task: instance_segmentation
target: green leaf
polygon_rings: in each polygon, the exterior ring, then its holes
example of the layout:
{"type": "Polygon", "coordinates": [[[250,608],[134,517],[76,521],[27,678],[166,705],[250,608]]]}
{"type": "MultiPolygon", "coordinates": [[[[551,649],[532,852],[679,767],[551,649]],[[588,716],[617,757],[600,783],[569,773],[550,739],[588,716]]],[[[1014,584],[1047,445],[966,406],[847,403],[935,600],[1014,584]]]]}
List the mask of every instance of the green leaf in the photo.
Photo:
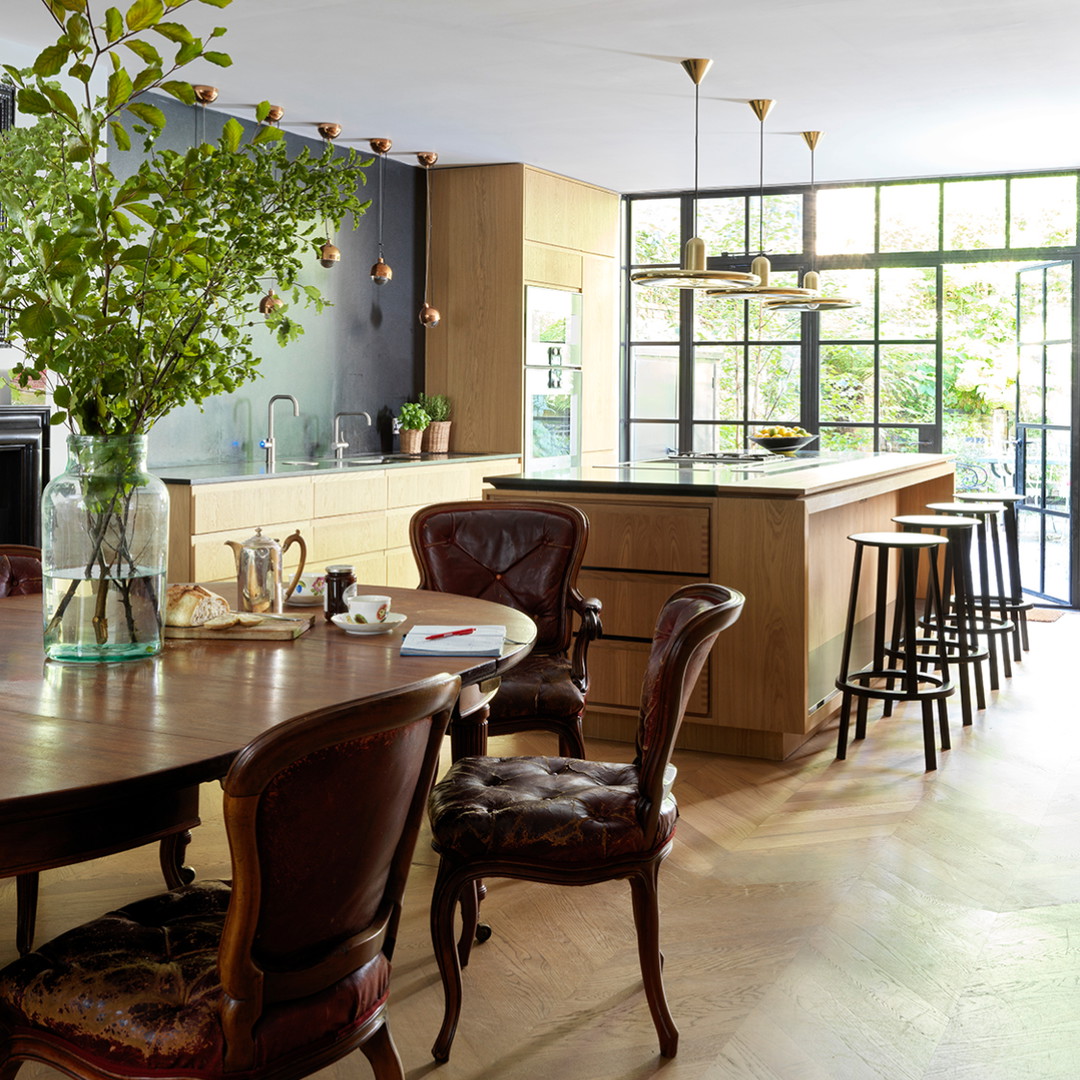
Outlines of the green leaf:
{"type": "Polygon", "coordinates": [[[160,34],[169,40],[178,43],[187,43],[193,41],[194,37],[190,31],[184,25],[174,22],[160,22],[154,28],[155,32],[160,34]]]}
{"type": "Polygon", "coordinates": [[[54,44],[43,50],[36,59],[33,66],[33,70],[36,75],[43,77],[50,77],[59,73],[70,56],[70,50],[66,44],[54,44]]]}
{"type": "Polygon", "coordinates": [[[162,67],[163,63],[161,55],[157,49],[147,42],[141,39],[135,38],[124,42],[125,46],[133,52],[149,66],[162,67]]]}
{"type": "Polygon", "coordinates": [[[69,96],[57,87],[45,84],[42,88],[56,111],[71,120],[77,120],[77,111],[69,96]]]}
{"type": "Polygon", "coordinates": [[[199,39],[195,39],[190,42],[182,44],[175,54],[174,60],[175,66],[184,66],[200,56],[202,52],[202,44],[199,39]]]}
{"type": "Polygon", "coordinates": [[[105,17],[105,25],[107,40],[110,44],[116,41],[123,36],[124,29],[123,16],[117,7],[111,7],[106,10],[105,17]]]}
{"type": "Polygon", "coordinates": [[[162,83],[159,88],[185,104],[191,105],[195,104],[195,98],[191,83],[177,80],[173,80],[162,83]]]}
{"type": "Polygon", "coordinates": [[[90,160],[90,152],[85,143],[75,141],[68,144],[65,149],[65,153],[68,161],[72,163],[80,163],[90,160]]]}
{"type": "Polygon", "coordinates": [[[126,71],[122,68],[109,75],[106,108],[109,113],[114,112],[131,98],[133,91],[132,82],[126,71]]]}
{"type": "Polygon", "coordinates": [[[157,225],[159,218],[158,212],[150,205],[133,203],[126,206],[126,211],[153,226],[157,225]]]}
{"type": "Polygon", "coordinates": [[[251,140],[251,145],[256,145],[269,142],[275,142],[284,138],[284,132],[279,128],[273,126],[263,125],[251,140]]]}
{"type": "Polygon", "coordinates": [[[68,20],[66,26],[66,36],[60,40],[66,40],[66,44],[75,51],[82,52],[91,50],[93,46],[91,25],[85,16],[80,13],[73,13],[68,20]]]}
{"type": "Polygon", "coordinates": [[[55,388],[54,395],[54,402],[59,406],[66,409],[71,404],[71,390],[65,385],[61,384],[55,388]]]}
{"type": "Polygon", "coordinates": [[[231,0],[198,0],[202,3],[219,8],[226,8],[231,2],[231,0]]]}
{"type": "Polygon", "coordinates": [[[243,125],[234,117],[230,117],[223,127],[221,139],[222,144],[226,150],[235,153],[239,148],[243,133],[243,125]]]}
{"type": "Polygon", "coordinates": [[[271,102],[264,100],[257,105],[255,115],[257,122],[261,123],[266,120],[272,107],[271,102]]]}
{"type": "Polygon", "coordinates": [[[14,84],[18,87],[24,86],[21,70],[10,65],[4,64],[3,69],[11,79],[14,84]]]}
{"type": "Polygon", "coordinates": [[[80,12],[85,13],[87,5],[86,0],[55,0],[61,7],[70,12],[80,12]]]}
{"type": "Polygon", "coordinates": [[[135,78],[132,89],[132,96],[137,96],[147,89],[155,85],[161,77],[162,72],[160,67],[147,67],[140,72],[135,78]]]}
{"type": "Polygon", "coordinates": [[[165,127],[166,121],[165,115],[160,108],[146,103],[134,102],[127,106],[127,110],[142,121],[160,130],[165,127]]]}
{"type": "Polygon", "coordinates": [[[161,19],[164,14],[164,7],[160,0],[136,0],[126,13],[126,24],[129,32],[137,32],[149,28],[161,19]]]}
{"type": "Polygon", "coordinates": [[[210,34],[210,38],[215,38],[223,36],[227,33],[227,28],[219,26],[213,29],[210,34]]]}
{"type": "Polygon", "coordinates": [[[226,68],[232,66],[232,58],[227,54],[214,51],[204,51],[202,58],[205,60],[220,67],[226,68]]]}
{"type": "Polygon", "coordinates": [[[21,88],[17,95],[17,101],[20,112],[30,115],[47,115],[51,110],[51,104],[44,95],[30,88],[21,88]]]}
{"type": "Polygon", "coordinates": [[[55,329],[55,321],[50,308],[44,303],[37,303],[22,309],[16,322],[19,332],[24,338],[33,338],[45,336],[55,329]]]}
{"type": "Polygon", "coordinates": [[[81,62],[73,65],[68,71],[68,75],[85,84],[89,83],[92,73],[92,68],[86,63],[81,62]]]}

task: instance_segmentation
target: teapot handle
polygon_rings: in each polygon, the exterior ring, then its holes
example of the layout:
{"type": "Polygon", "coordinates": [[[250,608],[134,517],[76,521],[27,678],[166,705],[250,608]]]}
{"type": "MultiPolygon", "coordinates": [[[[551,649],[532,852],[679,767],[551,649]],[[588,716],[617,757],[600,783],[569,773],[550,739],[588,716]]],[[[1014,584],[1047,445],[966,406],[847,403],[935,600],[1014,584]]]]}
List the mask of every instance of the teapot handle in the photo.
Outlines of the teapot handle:
{"type": "Polygon", "coordinates": [[[283,595],[286,600],[291,596],[297,585],[303,572],[307,556],[306,544],[298,529],[286,539],[282,546],[282,556],[294,542],[300,546],[300,558],[299,565],[290,585],[283,595]]]}

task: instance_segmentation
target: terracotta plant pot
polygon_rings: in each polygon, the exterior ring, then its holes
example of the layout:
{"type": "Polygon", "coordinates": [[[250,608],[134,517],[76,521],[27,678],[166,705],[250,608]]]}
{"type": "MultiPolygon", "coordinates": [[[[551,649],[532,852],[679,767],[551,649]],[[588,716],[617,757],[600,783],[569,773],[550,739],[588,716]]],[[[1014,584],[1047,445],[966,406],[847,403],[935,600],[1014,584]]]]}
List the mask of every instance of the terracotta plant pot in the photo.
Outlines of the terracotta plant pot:
{"type": "Polygon", "coordinates": [[[404,454],[415,455],[419,455],[422,449],[423,431],[419,429],[406,429],[402,428],[399,433],[400,450],[404,454]]]}
{"type": "Polygon", "coordinates": [[[423,433],[423,448],[425,452],[436,453],[446,453],[449,449],[449,437],[451,425],[451,421],[432,421],[423,433]]]}

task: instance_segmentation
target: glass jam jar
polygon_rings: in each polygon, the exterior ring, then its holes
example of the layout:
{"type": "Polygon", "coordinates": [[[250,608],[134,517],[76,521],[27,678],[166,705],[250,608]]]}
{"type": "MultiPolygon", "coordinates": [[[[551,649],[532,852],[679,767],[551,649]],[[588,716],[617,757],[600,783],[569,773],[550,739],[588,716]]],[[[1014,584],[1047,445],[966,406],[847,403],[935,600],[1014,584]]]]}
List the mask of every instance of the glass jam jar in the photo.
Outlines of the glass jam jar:
{"type": "Polygon", "coordinates": [[[324,616],[327,621],[331,620],[333,615],[347,612],[345,593],[348,588],[356,583],[356,579],[353,566],[342,564],[326,566],[326,574],[324,590],[324,616]]]}

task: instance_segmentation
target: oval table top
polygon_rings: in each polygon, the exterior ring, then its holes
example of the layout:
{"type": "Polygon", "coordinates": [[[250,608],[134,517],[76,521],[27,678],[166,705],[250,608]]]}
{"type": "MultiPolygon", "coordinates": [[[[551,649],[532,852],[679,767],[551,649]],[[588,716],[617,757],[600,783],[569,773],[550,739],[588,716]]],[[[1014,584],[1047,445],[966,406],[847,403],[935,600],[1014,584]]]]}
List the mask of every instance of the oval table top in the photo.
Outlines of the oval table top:
{"type": "MultiPolygon", "coordinates": [[[[459,674],[465,685],[475,685],[497,675],[530,653],[536,627],[526,615],[503,605],[451,594],[381,586],[362,586],[366,590],[391,596],[393,610],[408,615],[407,622],[385,634],[352,636],[325,621],[321,608],[287,607],[286,613],[315,614],[315,626],[296,639],[271,641],[168,639],[159,657],[111,664],[54,663],[43,659],[41,595],[0,599],[0,835],[4,824],[94,805],[106,790],[135,794],[141,786],[195,784],[223,776],[235,754],[261,731],[300,714],[408,686],[441,673],[459,674]],[[416,623],[460,625],[501,624],[507,627],[507,642],[500,657],[400,656],[401,638],[416,623]]],[[[214,583],[209,587],[231,598],[232,587],[214,583]]]]}

